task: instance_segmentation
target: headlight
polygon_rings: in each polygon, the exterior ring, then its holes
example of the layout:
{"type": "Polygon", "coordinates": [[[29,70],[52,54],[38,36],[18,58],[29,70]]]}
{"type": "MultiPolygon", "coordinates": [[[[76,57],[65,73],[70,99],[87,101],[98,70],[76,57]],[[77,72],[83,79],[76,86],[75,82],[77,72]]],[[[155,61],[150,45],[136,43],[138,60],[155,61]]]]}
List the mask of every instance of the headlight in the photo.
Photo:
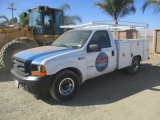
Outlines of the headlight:
{"type": "Polygon", "coordinates": [[[32,64],[31,67],[31,74],[37,76],[46,76],[46,70],[44,66],[42,65],[38,65],[32,64]]]}

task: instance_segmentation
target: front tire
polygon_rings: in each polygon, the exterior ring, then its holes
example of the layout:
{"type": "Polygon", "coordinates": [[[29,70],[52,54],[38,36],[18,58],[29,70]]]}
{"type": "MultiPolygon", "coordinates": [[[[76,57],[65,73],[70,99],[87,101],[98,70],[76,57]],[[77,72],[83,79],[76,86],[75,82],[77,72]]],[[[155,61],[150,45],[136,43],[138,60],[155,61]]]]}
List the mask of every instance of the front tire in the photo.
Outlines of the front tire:
{"type": "Polygon", "coordinates": [[[127,67],[127,72],[132,75],[137,74],[139,72],[140,68],[140,58],[139,57],[135,57],[132,59],[132,63],[131,66],[127,67]]]}
{"type": "Polygon", "coordinates": [[[75,96],[79,89],[80,85],[78,76],[73,72],[69,70],[64,70],[62,71],[56,75],[51,85],[49,90],[50,94],[52,97],[53,98],[58,101],[66,101],[70,99],[75,96]]]}

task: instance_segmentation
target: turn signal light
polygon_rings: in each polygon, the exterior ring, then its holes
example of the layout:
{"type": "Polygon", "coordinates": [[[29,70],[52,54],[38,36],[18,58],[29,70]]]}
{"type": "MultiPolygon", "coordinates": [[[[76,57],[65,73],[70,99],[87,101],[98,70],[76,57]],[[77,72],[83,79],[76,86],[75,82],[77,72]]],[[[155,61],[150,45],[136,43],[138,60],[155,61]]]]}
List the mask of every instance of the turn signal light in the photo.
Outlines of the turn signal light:
{"type": "Polygon", "coordinates": [[[30,72],[33,74],[31,75],[40,76],[46,76],[47,74],[46,75],[46,70],[44,66],[41,66],[41,67],[40,71],[34,71],[30,72]]]}

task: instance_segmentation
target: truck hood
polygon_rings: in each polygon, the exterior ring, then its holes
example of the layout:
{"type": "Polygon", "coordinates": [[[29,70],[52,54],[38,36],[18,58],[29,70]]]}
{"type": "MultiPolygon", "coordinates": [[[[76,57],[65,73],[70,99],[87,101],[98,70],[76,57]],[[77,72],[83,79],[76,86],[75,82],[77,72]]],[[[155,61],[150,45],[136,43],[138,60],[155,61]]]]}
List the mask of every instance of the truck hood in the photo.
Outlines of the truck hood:
{"type": "Polygon", "coordinates": [[[26,50],[19,52],[14,55],[14,57],[19,58],[25,60],[33,61],[34,60],[36,62],[40,62],[47,58],[56,56],[62,54],[73,51],[75,50],[71,48],[62,47],[50,46],[42,46],[44,47],[39,47],[26,50]]]}

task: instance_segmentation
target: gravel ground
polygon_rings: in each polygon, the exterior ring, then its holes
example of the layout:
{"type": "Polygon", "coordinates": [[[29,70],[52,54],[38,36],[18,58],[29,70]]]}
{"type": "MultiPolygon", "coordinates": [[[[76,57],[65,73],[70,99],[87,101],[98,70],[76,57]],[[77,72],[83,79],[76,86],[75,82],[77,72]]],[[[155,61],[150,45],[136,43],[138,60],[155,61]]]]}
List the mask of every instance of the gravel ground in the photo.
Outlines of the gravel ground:
{"type": "Polygon", "coordinates": [[[30,94],[22,89],[16,89],[14,81],[10,78],[10,74],[4,69],[0,68],[0,120],[62,120],[160,120],[160,58],[154,55],[150,55],[151,59],[148,61],[142,63],[140,73],[136,75],[132,76],[125,73],[124,70],[117,71],[89,80],[82,84],[79,92],[76,97],[69,101],[65,102],[55,102],[49,95],[43,98],[38,100],[30,94]]]}

